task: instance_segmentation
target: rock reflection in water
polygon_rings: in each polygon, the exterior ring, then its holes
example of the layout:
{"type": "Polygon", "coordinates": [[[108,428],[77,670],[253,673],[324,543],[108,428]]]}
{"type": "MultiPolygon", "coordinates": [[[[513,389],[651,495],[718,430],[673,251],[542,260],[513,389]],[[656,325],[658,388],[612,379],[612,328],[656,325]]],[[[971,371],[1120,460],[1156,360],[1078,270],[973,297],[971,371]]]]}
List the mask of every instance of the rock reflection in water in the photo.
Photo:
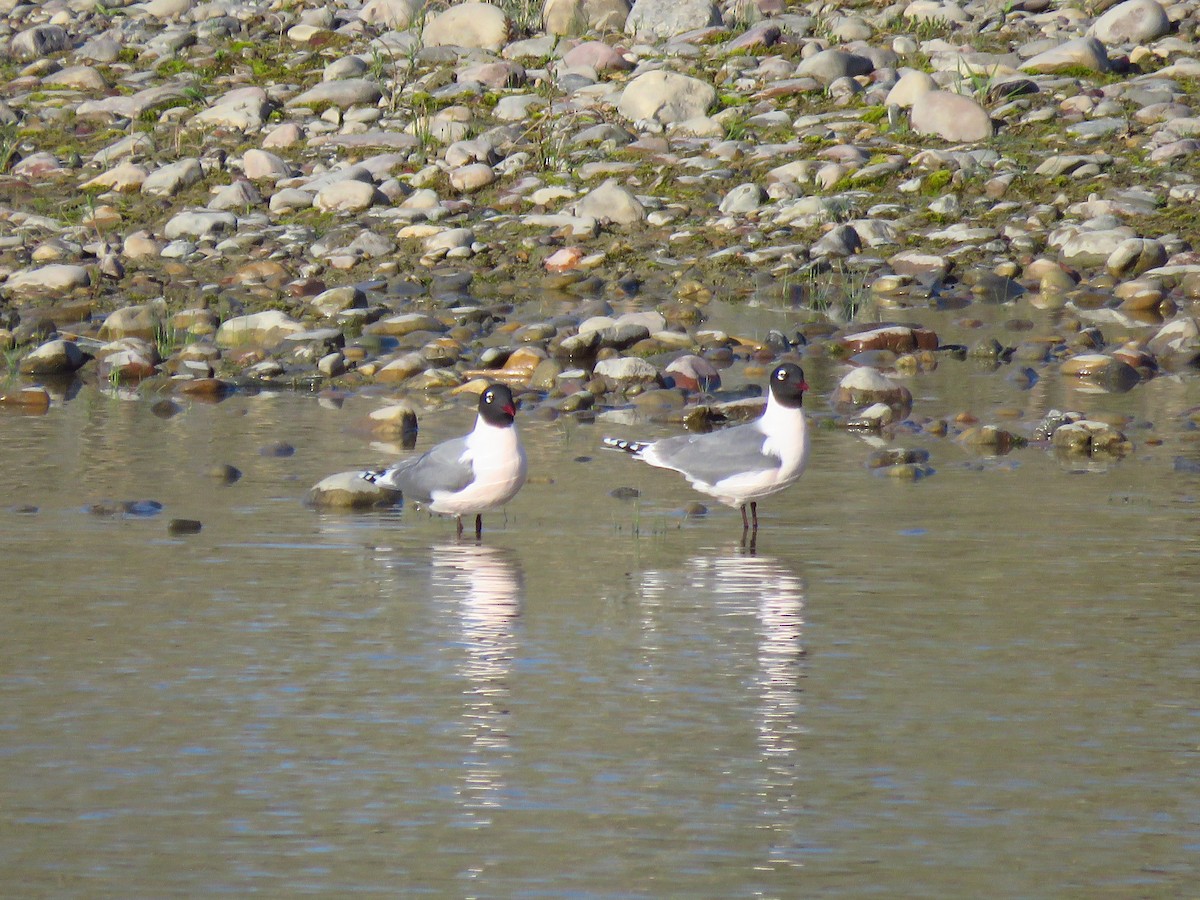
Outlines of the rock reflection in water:
{"type": "Polygon", "coordinates": [[[516,625],[520,612],[523,576],[510,551],[468,543],[451,543],[433,547],[431,576],[435,597],[456,597],[464,656],[456,668],[466,683],[462,716],[463,734],[470,742],[463,763],[458,795],[463,808],[468,810],[476,824],[485,825],[491,821],[479,811],[501,807],[505,785],[503,771],[512,747],[506,726],[512,666],[517,649],[516,625]]]}

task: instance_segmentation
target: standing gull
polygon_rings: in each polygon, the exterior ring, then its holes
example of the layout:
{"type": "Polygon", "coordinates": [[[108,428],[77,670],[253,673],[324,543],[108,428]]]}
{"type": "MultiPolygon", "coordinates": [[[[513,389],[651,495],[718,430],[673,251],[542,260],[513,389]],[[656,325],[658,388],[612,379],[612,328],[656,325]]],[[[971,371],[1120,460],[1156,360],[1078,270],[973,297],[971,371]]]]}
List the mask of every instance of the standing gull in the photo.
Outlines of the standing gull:
{"type": "Polygon", "coordinates": [[[490,384],[480,396],[475,427],[469,434],[438,444],[422,455],[403,460],[385,469],[363,473],[362,477],[373,483],[400,491],[406,500],[416,501],[435,513],[456,516],[458,534],[463,535],[463,515],[475,514],[475,534],[478,539],[482,532],[482,512],[504,505],[516,495],[526,480],[527,460],[515,423],[516,408],[511,390],[503,384],[490,384]]]}
{"type": "Polygon", "coordinates": [[[649,442],[604,438],[603,444],[629,453],[653,466],[677,471],[683,474],[693,488],[741,511],[744,533],[758,528],[757,501],[781,491],[797,481],[805,469],[810,449],[807,426],[802,407],[803,393],[808,389],[802,369],[793,363],[784,363],[775,368],[770,377],[768,401],[764,413],[752,422],[705,434],[685,435],[649,442]],[[751,520],[747,519],[746,504],[750,507],[751,520]]]}

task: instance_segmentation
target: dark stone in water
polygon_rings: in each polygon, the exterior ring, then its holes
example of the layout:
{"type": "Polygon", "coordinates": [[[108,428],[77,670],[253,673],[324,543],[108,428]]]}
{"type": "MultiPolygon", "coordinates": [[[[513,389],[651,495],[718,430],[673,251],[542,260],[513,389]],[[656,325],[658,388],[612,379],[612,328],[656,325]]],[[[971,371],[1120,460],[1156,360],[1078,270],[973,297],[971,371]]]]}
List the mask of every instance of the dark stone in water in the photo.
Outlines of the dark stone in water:
{"type": "Polygon", "coordinates": [[[620,487],[610,491],[609,495],[614,498],[620,500],[631,500],[640,497],[640,491],[632,487],[620,487]]]}
{"type": "Polygon", "coordinates": [[[123,501],[121,507],[126,514],[137,517],[150,517],[159,514],[164,508],[162,503],[152,500],[138,500],[134,501],[123,501]]]}
{"type": "Polygon", "coordinates": [[[220,464],[214,466],[209,469],[208,473],[211,478],[226,484],[231,484],[239,480],[242,476],[242,472],[235,467],[229,464],[220,464]]]}
{"type": "Polygon", "coordinates": [[[430,293],[436,296],[440,295],[455,294],[467,291],[473,279],[473,274],[468,271],[441,270],[434,273],[430,287],[430,293]]]}
{"type": "Polygon", "coordinates": [[[17,514],[24,515],[33,515],[38,513],[39,509],[37,506],[28,504],[21,504],[11,508],[11,511],[17,514]]]}
{"type": "Polygon", "coordinates": [[[261,456],[280,458],[292,457],[295,453],[295,447],[284,441],[275,441],[260,448],[259,452],[261,456]]]}
{"type": "Polygon", "coordinates": [[[1005,379],[1021,390],[1029,390],[1038,382],[1039,377],[1034,369],[1025,367],[1009,373],[1005,379]]]}
{"type": "Polygon", "coordinates": [[[173,535],[182,535],[199,533],[202,529],[202,524],[199,520],[187,519],[171,519],[167,527],[168,534],[173,535]]]}
{"type": "Polygon", "coordinates": [[[585,455],[574,457],[573,461],[579,463],[585,463],[593,461],[593,457],[585,455]]]}
{"type": "Polygon", "coordinates": [[[1046,441],[1050,440],[1055,430],[1062,426],[1074,421],[1076,417],[1058,410],[1050,410],[1040,423],[1034,429],[1034,439],[1040,441],[1046,441]]]}
{"type": "Polygon", "coordinates": [[[152,414],[161,419],[170,419],[182,411],[182,407],[170,400],[166,399],[156,402],[151,408],[152,414]]]}
{"type": "Polygon", "coordinates": [[[94,516],[109,517],[124,515],[139,517],[151,517],[160,513],[164,505],[154,500],[118,501],[110,501],[106,500],[92,504],[87,507],[87,512],[94,516]]]}
{"type": "Polygon", "coordinates": [[[888,448],[875,451],[869,455],[866,465],[871,469],[879,469],[897,465],[912,464],[923,464],[928,462],[930,456],[929,451],[922,448],[888,448]]]}

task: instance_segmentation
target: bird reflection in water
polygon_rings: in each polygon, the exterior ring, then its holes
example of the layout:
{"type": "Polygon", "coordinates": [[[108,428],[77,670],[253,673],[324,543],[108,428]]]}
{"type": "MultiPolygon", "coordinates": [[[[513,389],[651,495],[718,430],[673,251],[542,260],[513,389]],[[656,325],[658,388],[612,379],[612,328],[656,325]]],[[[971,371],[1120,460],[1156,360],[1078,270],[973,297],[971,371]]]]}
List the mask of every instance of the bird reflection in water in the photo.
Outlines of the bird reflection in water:
{"type": "Polygon", "coordinates": [[[510,756],[510,737],[505,727],[510,690],[509,681],[517,648],[516,628],[523,588],[522,574],[511,553],[503,549],[467,543],[454,543],[434,547],[431,560],[434,595],[457,598],[463,654],[457,670],[466,681],[462,719],[464,735],[470,742],[463,764],[458,797],[477,825],[486,825],[491,820],[480,812],[501,806],[504,785],[503,769],[510,756]]]}
{"type": "MultiPolygon", "coordinates": [[[[778,558],[749,554],[741,544],[725,553],[692,557],[681,572],[648,571],[643,575],[643,598],[652,601],[642,622],[649,651],[663,646],[658,629],[667,627],[657,606],[669,606],[668,596],[695,598],[698,603],[711,606],[720,619],[739,623],[753,617],[755,654],[751,688],[755,695],[753,724],[761,765],[761,777],[757,792],[763,824],[777,830],[772,864],[792,864],[786,859],[789,829],[794,825],[799,806],[796,787],[800,735],[804,734],[801,680],[804,676],[803,615],[806,588],[802,578],[778,558]]],[[[730,648],[729,665],[742,669],[744,653],[730,648]]],[[[713,631],[739,638],[745,634],[736,625],[732,631],[714,626],[713,631]]]]}

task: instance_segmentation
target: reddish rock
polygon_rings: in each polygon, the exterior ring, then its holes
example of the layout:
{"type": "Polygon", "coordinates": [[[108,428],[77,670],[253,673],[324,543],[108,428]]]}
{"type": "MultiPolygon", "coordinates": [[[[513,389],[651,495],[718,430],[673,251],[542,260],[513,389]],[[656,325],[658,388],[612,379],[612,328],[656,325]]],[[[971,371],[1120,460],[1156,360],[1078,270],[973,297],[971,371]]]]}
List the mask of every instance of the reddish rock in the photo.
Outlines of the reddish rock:
{"type": "Polygon", "coordinates": [[[665,367],[664,374],[670,376],[675,386],[689,392],[712,391],[719,389],[721,382],[719,371],[710,361],[699,356],[689,354],[675,359],[665,367]]]}
{"type": "Polygon", "coordinates": [[[51,400],[48,392],[42,387],[34,386],[20,389],[0,394],[0,406],[9,409],[28,414],[43,414],[49,410],[51,400]]]}
{"type": "Polygon", "coordinates": [[[201,378],[180,381],[176,391],[196,400],[214,402],[218,402],[234,391],[233,385],[218,378],[201,378]]]}
{"type": "Polygon", "coordinates": [[[871,350],[889,350],[895,353],[910,353],[916,350],[936,350],[939,344],[937,334],[928,328],[896,325],[889,325],[845,336],[841,340],[842,345],[853,353],[871,350]]]}
{"type": "Polygon", "coordinates": [[[575,246],[559,249],[545,260],[544,266],[547,271],[553,273],[561,273],[575,268],[584,255],[583,249],[575,246]]]}

